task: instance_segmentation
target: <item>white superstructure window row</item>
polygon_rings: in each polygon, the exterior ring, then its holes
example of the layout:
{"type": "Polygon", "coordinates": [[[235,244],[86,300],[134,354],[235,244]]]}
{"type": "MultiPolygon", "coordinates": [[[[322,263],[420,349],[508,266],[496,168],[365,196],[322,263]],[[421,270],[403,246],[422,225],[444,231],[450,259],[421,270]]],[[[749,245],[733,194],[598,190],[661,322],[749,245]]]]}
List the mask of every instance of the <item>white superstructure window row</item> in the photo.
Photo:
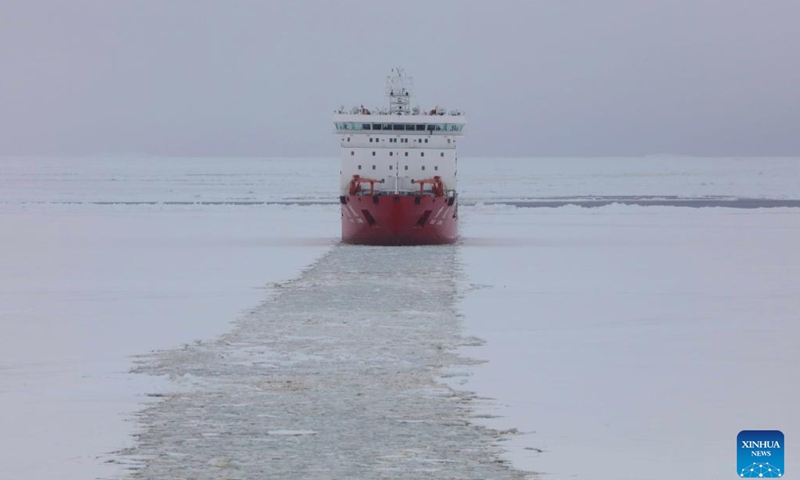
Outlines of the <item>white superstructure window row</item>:
{"type": "MultiPolygon", "coordinates": [[[[387,149],[375,150],[370,151],[371,156],[376,157],[374,156],[385,155],[387,151],[389,156],[401,156],[401,151],[403,156],[417,156],[424,157],[426,156],[426,152],[434,155],[438,151],[440,157],[443,159],[448,151],[454,151],[450,149],[435,148],[419,149],[409,149],[391,150],[387,149]]],[[[359,147],[354,150],[349,150],[349,156],[355,156],[356,152],[360,152],[364,151],[365,147],[359,147]]]]}
{"type": "Polygon", "coordinates": [[[389,123],[385,124],[377,123],[337,122],[335,124],[337,131],[403,131],[426,132],[436,132],[445,131],[458,132],[462,131],[464,124],[450,123],[424,124],[411,124],[389,123]]]}

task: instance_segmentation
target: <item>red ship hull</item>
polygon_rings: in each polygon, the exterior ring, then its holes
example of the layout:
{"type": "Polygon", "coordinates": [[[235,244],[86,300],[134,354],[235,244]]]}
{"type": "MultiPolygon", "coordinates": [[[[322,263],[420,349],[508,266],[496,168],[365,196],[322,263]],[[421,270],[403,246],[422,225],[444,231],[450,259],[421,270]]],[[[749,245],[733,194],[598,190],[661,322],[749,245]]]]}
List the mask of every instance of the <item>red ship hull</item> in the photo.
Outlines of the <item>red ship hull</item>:
{"type": "Polygon", "coordinates": [[[340,198],[342,214],[342,242],[352,244],[375,245],[430,245],[454,243],[457,239],[457,200],[454,196],[449,198],[430,195],[398,195],[392,194],[375,196],[351,194],[340,198]]]}

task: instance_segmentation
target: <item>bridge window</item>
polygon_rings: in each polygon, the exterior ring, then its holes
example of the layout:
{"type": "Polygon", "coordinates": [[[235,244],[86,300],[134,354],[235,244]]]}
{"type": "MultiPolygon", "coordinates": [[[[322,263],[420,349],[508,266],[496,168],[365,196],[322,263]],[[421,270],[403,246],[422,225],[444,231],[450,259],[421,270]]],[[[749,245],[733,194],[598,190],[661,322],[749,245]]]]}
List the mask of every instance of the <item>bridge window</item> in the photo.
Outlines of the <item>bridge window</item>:
{"type": "Polygon", "coordinates": [[[428,139],[426,139],[428,138],[424,139],[424,143],[428,143],[428,139]]]}
{"type": "Polygon", "coordinates": [[[461,131],[464,124],[411,124],[389,123],[390,124],[340,122],[336,122],[335,126],[337,130],[348,130],[393,131],[415,131],[419,132],[426,131],[432,132],[435,131],[461,131]]]}

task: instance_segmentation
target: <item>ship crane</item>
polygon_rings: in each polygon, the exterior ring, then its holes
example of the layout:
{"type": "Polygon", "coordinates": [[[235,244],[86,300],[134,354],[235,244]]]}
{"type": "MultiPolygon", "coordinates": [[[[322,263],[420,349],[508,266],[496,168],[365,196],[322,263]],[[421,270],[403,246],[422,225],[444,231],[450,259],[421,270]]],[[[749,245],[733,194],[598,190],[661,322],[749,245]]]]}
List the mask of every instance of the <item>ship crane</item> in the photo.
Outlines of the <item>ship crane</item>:
{"type": "Polygon", "coordinates": [[[351,180],[350,185],[348,190],[350,195],[354,195],[358,194],[362,192],[362,184],[369,183],[370,187],[370,191],[369,195],[371,196],[375,194],[375,183],[384,183],[384,179],[376,179],[361,177],[358,175],[353,175],[353,179],[351,180]]]}

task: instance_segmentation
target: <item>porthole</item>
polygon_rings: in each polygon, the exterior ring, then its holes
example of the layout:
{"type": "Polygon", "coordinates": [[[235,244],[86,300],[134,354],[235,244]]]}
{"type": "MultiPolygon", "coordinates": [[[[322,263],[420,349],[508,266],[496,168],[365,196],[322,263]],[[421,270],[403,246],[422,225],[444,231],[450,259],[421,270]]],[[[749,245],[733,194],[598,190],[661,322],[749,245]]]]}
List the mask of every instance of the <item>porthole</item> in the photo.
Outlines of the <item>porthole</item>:
{"type": "Polygon", "coordinates": [[[362,168],[362,166],[360,165],[358,165],[358,170],[361,170],[362,168]]]}
{"type": "Polygon", "coordinates": [[[351,151],[351,156],[354,156],[354,151],[351,151]]]}
{"type": "Polygon", "coordinates": [[[408,152],[406,152],[403,154],[407,157],[408,156],[408,152]]]}
{"type": "Polygon", "coordinates": [[[434,168],[437,172],[438,170],[438,166],[435,166],[434,168]]]}
{"type": "Polygon", "coordinates": [[[423,170],[425,170],[425,166],[423,165],[421,168],[421,170],[425,171],[423,170]]]}
{"type": "Polygon", "coordinates": [[[389,165],[389,170],[393,170],[393,165],[389,165]]]}
{"type": "Polygon", "coordinates": [[[376,170],[376,165],[372,165],[372,170],[376,170]]]}
{"type": "Polygon", "coordinates": [[[372,143],[373,141],[373,139],[371,138],[369,138],[369,142],[372,143]]]}
{"type": "Polygon", "coordinates": [[[426,143],[428,143],[428,139],[427,138],[423,141],[426,143]]]}
{"type": "Polygon", "coordinates": [[[444,152],[441,152],[440,155],[442,157],[444,157],[444,152]]]}
{"type": "Polygon", "coordinates": [[[408,170],[408,165],[407,165],[403,168],[406,170],[408,170]]]}
{"type": "Polygon", "coordinates": [[[393,156],[393,152],[389,152],[389,155],[392,156],[393,156]]]}
{"type": "Polygon", "coordinates": [[[424,157],[425,153],[426,152],[420,152],[420,156],[423,157],[424,157]]]}
{"type": "Polygon", "coordinates": [[[376,152],[374,151],[372,151],[372,156],[375,156],[376,154],[376,152]]]}

